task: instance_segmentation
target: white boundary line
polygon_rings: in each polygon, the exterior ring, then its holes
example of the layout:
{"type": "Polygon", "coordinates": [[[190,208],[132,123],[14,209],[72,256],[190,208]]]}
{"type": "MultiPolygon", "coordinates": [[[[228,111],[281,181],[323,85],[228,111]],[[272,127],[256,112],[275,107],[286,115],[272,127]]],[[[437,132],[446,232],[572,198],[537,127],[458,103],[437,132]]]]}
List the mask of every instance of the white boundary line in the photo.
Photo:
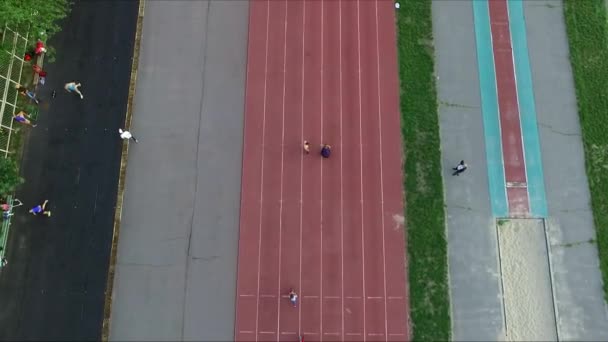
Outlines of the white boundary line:
{"type": "MultiPolygon", "coordinates": [[[[282,230],[283,220],[282,216],[283,206],[284,176],[284,166],[285,134],[285,108],[286,86],[286,68],[287,60],[286,56],[287,48],[287,28],[288,22],[287,23],[288,0],[285,4],[284,33],[284,52],[283,56],[284,60],[283,67],[283,90],[282,94],[281,141],[281,156],[280,179],[280,186],[279,217],[279,224],[278,259],[278,274],[277,278],[278,280],[277,287],[279,294],[277,300],[277,331],[280,331],[281,303],[281,292],[282,242],[282,230]]],[[[277,341],[280,341],[280,334],[277,334],[277,341]]]]}
{"type": "Polygon", "coordinates": [[[341,252],[340,254],[341,258],[341,324],[342,340],[344,340],[345,323],[344,314],[345,310],[344,305],[344,221],[343,223],[344,217],[343,184],[343,153],[344,149],[343,142],[343,110],[342,73],[342,11],[342,0],[339,0],[339,83],[340,81],[339,89],[340,109],[339,107],[340,137],[340,215],[340,230],[341,242],[340,240],[341,252]]]}
{"type": "MultiPolygon", "coordinates": [[[[320,212],[320,283],[320,298],[323,298],[323,158],[321,158],[320,165],[320,212]]],[[[320,109],[321,117],[321,142],[323,142],[323,136],[324,98],[323,94],[324,92],[324,45],[324,0],[321,0],[321,111],[320,109]]],[[[323,341],[323,302],[321,299],[320,306],[320,341],[323,341]]]]}
{"type": "Polygon", "coordinates": [[[378,1],[375,1],[375,24],[376,31],[377,77],[378,114],[379,142],[380,170],[380,180],[381,202],[381,214],[382,242],[383,270],[384,300],[385,336],[388,341],[388,331],[387,300],[387,284],[386,261],[385,230],[385,218],[384,195],[383,163],[382,124],[382,111],[381,88],[380,65],[379,31],[378,1]]]}
{"type": "Polygon", "coordinates": [[[257,285],[256,312],[256,318],[255,341],[258,341],[259,321],[259,311],[260,279],[261,275],[260,268],[261,264],[262,224],[263,195],[264,183],[264,157],[265,133],[266,111],[267,86],[268,66],[269,27],[270,11],[270,0],[267,0],[267,9],[266,38],[265,42],[266,46],[265,59],[264,84],[263,107],[262,130],[262,145],[260,186],[259,225],[258,229],[259,233],[258,244],[258,261],[257,270],[258,274],[257,285]]]}
{"type": "MultiPolygon", "coordinates": [[[[304,154],[301,150],[300,167],[300,206],[299,229],[299,273],[298,288],[303,300],[304,294],[301,287],[302,285],[302,253],[303,255],[302,247],[303,243],[302,242],[303,234],[302,236],[303,224],[303,162],[304,154]]],[[[301,96],[301,137],[300,141],[304,141],[304,107],[305,85],[305,41],[306,19],[306,2],[302,1],[303,5],[302,38],[302,73],[301,96]]],[[[301,334],[301,327],[302,305],[298,305],[298,333],[301,334]]]]}
{"type": "MultiPolygon", "coordinates": [[[[360,0],[357,0],[357,40],[358,62],[358,79],[359,101],[359,133],[360,155],[360,174],[361,216],[362,256],[362,275],[363,282],[362,286],[364,298],[366,297],[365,278],[365,241],[364,228],[363,187],[363,159],[362,128],[362,102],[361,97],[362,93],[361,76],[361,59],[360,24],[360,0]]],[[[366,300],[364,299],[363,302],[363,336],[364,342],[367,335],[366,332],[366,300]]]]}

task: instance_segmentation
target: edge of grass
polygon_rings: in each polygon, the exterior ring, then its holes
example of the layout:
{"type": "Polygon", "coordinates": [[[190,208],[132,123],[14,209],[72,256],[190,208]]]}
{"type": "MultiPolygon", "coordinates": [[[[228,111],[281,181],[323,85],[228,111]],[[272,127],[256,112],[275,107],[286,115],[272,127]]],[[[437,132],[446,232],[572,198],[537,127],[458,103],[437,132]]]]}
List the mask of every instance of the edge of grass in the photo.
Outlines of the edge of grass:
{"type": "Polygon", "coordinates": [[[437,94],[435,81],[431,2],[427,0],[402,0],[400,9],[396,11],[397,21],[397,42],[400,80],[401,120],[404,149],[405,216],[406,220],[410,290],[411,314],[413,332],[411,339],[425,341],[450,341],[451,333],[450,307],[448,283],[447,246],[445,227],[444,199],[441,160],[437,94]]]}
{"type": "Polygon", "coordinates": [[[600,265],[603,280],[604,300],[608,301],[608,176],[606,170],[608,163],[608,95],[608,22],[606,5],[603,0],[564,0],[564,13],[569,44],[570,60],[573,72],[578,111],[581,127],[585,158],[585,164],[591,197],[592,212],[596,231],[600,265]]]}

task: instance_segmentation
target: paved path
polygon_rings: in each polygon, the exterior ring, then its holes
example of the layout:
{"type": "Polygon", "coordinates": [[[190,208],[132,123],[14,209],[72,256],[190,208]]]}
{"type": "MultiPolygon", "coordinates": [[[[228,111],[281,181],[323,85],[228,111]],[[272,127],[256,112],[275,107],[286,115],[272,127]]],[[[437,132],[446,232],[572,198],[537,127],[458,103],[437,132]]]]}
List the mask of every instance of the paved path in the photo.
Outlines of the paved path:
{"type": "Polygon", "coordinates": [[[132,132],[139,138],[139,144],[130,146],[117,266],[114,288],[110,335],[110,340],[232,340],[234,331],[236,268],[240,190],[248,5],[247,1],[146,1],[137,87],[133,113],[132,132]]]}
{"type": "MultiPolygon", "coordinates": [[[[446,189],[451,294],[452,300],[453,338],[457,340],[503,340],[505,332],[500,273],[497,252],[495,217],[490,206],[492,194],[489,190],[488,163],[492,160],[486,160],[487,139],[484,135],[480,95],[480,79],[472,2],[452,1],[435,1],[433,5],[435,43],[436,48],[443,158],[446,189]],[[450,177],[448,167],[461,159],[469,161],[470,169],[462,177],[450,177]]],[[[562,9],[553,2],[530,1],[524,3],[525,30],[523,37],[527,39],[533,89],[520,83],[523,74],[521,57],[527,57],[528,53],[515,57],[519,93],[529,92],[536,107],[543,173],[548,216],[544,216],[548,241],[554,293],[558,335],[560,339],[601,340],[608,338],[608,317],[602,295],[596,245],[585,242],[595,237],[589,203],[588,187],[584,169],[583,153],[562,9]]],[[[514,38],[514,49],[520,48],[518,40],[514,38]]],[[[522,107],[522,95],[518,102],[522,107]]]]}
{"type": "Polygon", "coordinates": [[[50,44],[58,50],[56,63],[44,63],[48,73],[47,83],[38,90],[42,97],[48,101],[39,114],[40,122],[36,128],[22,128],[30,131],[23,154],[22,173],[27,181],[16,194],[26,205],[15,209],[8,248],[9,265],[0,272],[0,340],[98,340],[100,336],[107,268],[112,230],[118,171],[122,144],[116,132],[124,120],[129,81],[130,59],[137,15],[136,2],[84,1],[75,3],[72,14],[65,20],[65,30],[54,38],[50,44]],[[30,207],[48,198],[53,217],[34,217],[27,213],[30,207]],[[76,79],[83,83],[84,100],[63,91],[64,83],[76,79]],[[57,98],[49,100],[49,94],[53,89],[57,89],[57,98]]]}

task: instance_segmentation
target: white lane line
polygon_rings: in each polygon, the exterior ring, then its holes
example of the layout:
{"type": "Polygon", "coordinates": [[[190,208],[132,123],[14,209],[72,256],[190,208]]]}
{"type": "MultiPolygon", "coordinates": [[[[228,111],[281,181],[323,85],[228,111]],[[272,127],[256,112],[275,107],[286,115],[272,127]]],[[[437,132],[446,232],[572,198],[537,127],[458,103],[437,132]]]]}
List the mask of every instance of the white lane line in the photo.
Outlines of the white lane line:
{"type": "MultiPolygon", "coordinates": [[[[343,141],[343,110],[342,77],[342,11],[342,1],[339,0],[339,83],[340,81],[339,90],[339,100],[340,106],[339,110],[340,132],[340,149],[341,147],[340,156],[340,230],[341,242],[340,240],[341,251],[340,255],[341,259],[341,299],[342,297],[341,306],[341,330],[343,334],[345,329],[344,304],[344,215],[343,182],[343,154],[344,150],[343,141]]],[[[342,335],[342,340],[344,340],[344,335],[342,335]]]]}
{"type": "MultiPolygon", "coordinates": [[[[361,213],[361,219],[362,249],[362,276],[363,282],[362,286],[364,298],[366,296],[365,279],[365,248],[364,244],[365,240],[364,225],[364,215],[363,200],[364,196],[363,187],[363,168],[362,123],[362,104],[361,65],[360,19],[360,2],[357,0],[357,36],[358,68],[359,113],[359,127],[360,159],[360,183],[361,213]]],[[[366,304],[363,300],[363,322],[364,340],[365,342],[366,324],[366,304]]]]}
{"type": "Polygon", "coordinates": [[[273,294],[260,294],[259,297],[262,298],[275,298],[277,297],[273,294]]]}
{"type": "MultiPolygon", "coordinates": [[[[303,241],[302,243],[303,235],[302,231],[303,229],[303,167],[304,153],[301,152],[300,163],[300,195],[299,240],[299,269],[298,288],[303,298],[307,298],[303,295],[302,282],[302,251],[303,241]]],[[[305,74],[305,42],[306,20],[306,2],[303,2],[302,36],[302,72],[301,95],[301,137],[300,141],[304,141],[304,118],[305,74]]],[[[302,306],[298,305],[298,331],[301,331],[302,306]]]]}
{"type": "Polygon", "coordinates": [[[260,271],[261,263],[262,230],[262,219],[264,179],[264,174],[265,134],[267,89],[268,69],[268,57],[269,35],[270,4],[270,0],[267,0],[267,14],[265,48],[265,68],[263,104],[262,133],[262,147],[261,164],[260,189],[259,224],[258,231],[259,229],[258,246],[258,261],[257,270],[258,274],[257,285],[257,290],[258,298],[256,302],[256,335],[255,340],[258,341],[259,319],[259,304],[261,269],[260,271]]]}
{"type": "MultiPolygon", "coordinates": [[[[281,281],[282,251],[282,229],[283,221],[282,212],[283,208],[284,174],[284,149],[282,146],[281,151],[280,184],[280,191],[279,220],[278,266],[278,279],[277,288],[280,297],[281,294],[281,281]]],[[[283,90],[282,94],[281,133],[281,145],[284,145],[285,139],[285,108],[286,86],[286,74],[287,70],[286,68],[287,60],[286,56],[287,48],[287,29],[288,21],[287,19],[288,3],[286,0],[285,5],[284,32],[284,50],[283,57],[284,61],[283,66],[283,90]]],[[[279,297],[277,300],[277,331],[280,330],[281,306],[281,301],[279,297]]],[[[278,333],[277,335],[277,342],[280,340],[278,333]]]]}
{"type": "Polygon", "coordinates": [[[239,297],[256,297],[256,295],[252,294],[239,294],[239,297]]]}
{"type": "MultiPolygon", "coordinates": [[[[323,132],[324,124],[323,126],[324,108],[324,58],[324,9],[325,1],[321,0],[321,107],[320,111],[321,115],[321,141],[323,144],[323,132]]],[[[320,292],[321,298],[323,293],[323,158],[321,158],[320,165],[320,198],[321,196],[320,205],[320,292]]],[[[321,303],[320,308],[320,331],[323,332],[323,306],[321,303]]],[[[321,342],[323,339],[321,334],[321,342]]]]}
{"type": "Polygon", "coordinates": [[[379,34],[379,26],[378,3],[379,2],[375,1],[375,14],[376,42],[377,86],[378,108],[379,149],[380,167],[380,180],[381,202],[381,220],[382,242],[383,272],[383,285],[385,301],[384,302],[384,316],[385,334],[388,333],[387,301],[386,297],[387,295],[387,282],[386,259],[385,228],[385,218],[384,195],[383,163],[382,124],[382,113],[381,94],[380,61],[379,34]]]}

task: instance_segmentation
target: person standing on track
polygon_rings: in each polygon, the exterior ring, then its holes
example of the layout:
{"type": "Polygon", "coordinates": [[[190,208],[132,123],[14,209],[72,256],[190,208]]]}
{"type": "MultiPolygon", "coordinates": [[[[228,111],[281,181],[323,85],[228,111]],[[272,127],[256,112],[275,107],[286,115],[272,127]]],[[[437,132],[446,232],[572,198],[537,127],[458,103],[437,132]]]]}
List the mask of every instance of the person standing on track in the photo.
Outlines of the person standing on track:
{"type": "Polygon", "coordinates": [[[320,152],[322,157],[327,158],[329,158],[331,154],[331,146],[327,144],[323,144],[325,145],[322,145],[321,152],[320,152]]]}
{"type": "Polygon", "coordinates": [[[297,300],[298,296],[294,290],[295,289],[291,289],[289,295],[289,299],[294,307],[296,307],[297,303],[297,300]]]}
{"type": "Polygon", "coordinates": [[[310,152],[310,144],[309,142],[305,140],[303,144],[304,153],[307,154],[311,153],[310,152]]]}

